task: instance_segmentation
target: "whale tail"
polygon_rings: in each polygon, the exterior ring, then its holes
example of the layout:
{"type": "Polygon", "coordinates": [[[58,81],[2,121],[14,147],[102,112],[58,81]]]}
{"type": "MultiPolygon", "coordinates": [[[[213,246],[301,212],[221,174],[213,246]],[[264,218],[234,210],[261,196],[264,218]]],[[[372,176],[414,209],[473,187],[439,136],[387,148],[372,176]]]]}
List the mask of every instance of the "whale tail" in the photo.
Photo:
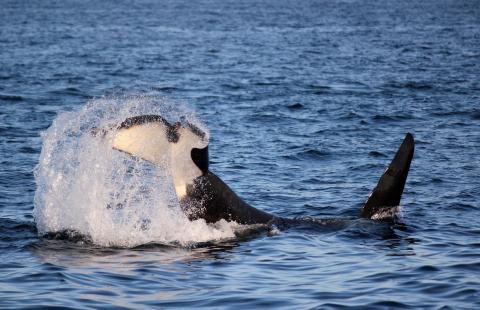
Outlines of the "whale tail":
{"type": "Polygon", "coordinates": [[[373,219],[393,219],[397,211],[405,185],[414,151],[414,139],[411,133],[407,133],[393,160],[392,161],[381,177],[377,185],[373,190],[364,205],[361,212],[362,217],[373,219]]]}

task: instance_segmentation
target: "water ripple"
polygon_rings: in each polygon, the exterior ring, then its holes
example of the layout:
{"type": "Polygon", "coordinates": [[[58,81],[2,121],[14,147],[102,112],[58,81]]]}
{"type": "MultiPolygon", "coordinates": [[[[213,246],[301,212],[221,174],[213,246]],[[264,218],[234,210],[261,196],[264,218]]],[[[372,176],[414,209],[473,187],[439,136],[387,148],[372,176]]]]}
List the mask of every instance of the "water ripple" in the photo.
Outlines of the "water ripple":
{"type": "MultiPolygon", "coordinates": [[[[395,308],[456,309],[480,309],[478,202],[480,191],[478,109],[480,39],[478,35],[480,10],[477,1],[428,0],[420,2],[384,1],[218,1],[103,1],[33,2],[5,0],[0,11],[0,243],[0,308],[113,308],[117,309],[186,308],[390,309],[395,308]],[[189,104],[211,130],[211,166],[241,197],[258,207],[281,216],[296,217],[303,224],[288,228],[278,227],[248,231],[229,240],[202,242],[188,245],[149,243],[132,248],[99,247],[78,232],[67,230],[39,237],[32,213],[35,187],[33,174],[42,148],[41,132],[46,130],[58,114],[83,107],[90,98],[126,94],[168,96],[167,101],[189,104]],[[416,151],[402,202],[400,223],[392,224],[358,220],[359,210],[407,131],[416,137],[416,151]]],[[[71,186],[58,196],[64,202],[71,186]]],[[[52,180],[63,176],[51,175],[52,180]]]]}

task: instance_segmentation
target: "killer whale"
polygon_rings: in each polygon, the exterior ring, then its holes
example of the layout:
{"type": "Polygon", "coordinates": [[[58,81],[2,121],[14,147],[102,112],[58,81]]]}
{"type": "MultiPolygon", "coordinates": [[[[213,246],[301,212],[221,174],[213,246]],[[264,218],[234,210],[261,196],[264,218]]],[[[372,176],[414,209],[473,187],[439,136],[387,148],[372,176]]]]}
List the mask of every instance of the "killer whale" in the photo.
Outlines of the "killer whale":
{"type": "MultiPolygon", "coordinates": [[[[209,169],[208,150],[208,139],[204,131],[187,121],[177,122],[172,124],[159,115],[142,115],[128,118],[119,125],[116,129],[111,143],[113,148],[148,161],[156,165],[169,164],[178,200],[182,209],[190,220],[203,219],[208,223],[214,223],[222,219],[243,224],[289,224],[297,220],[277,216],[258,209],[248,204],[235,193],[231,188],[209,169]]],[[[414,139],[411,133],[407,133],[394,158],[383,174],[361,209],[360,216],[364,218],[380,220],[393,220],[396,215],[408,174],[414,151],[414,139]]]]}

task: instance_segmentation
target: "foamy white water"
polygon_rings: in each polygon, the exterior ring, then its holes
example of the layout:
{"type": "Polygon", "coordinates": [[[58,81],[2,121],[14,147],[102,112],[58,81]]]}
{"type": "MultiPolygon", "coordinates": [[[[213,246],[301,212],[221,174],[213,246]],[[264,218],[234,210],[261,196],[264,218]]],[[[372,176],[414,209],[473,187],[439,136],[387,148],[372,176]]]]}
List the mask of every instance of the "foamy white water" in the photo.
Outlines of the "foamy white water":
{"type": "Polygon", "coordinates": [[[184,106],[172,103],[162,98],[146,96],[123,97],[95,99],[79,110],[60,114],[47,131],[43,133],[43,147],[35,174],[36,185],[34,215],[39,233],[73,230],[90,237],[97,244],[107,246],[134,246],[151,242],[187,244],[234,237],[239,225],[222,220],[212,225],[207,224],[204,220],[189,221],[180,208],[176,195],[168,163],[158,166],[110,148],[111,133],[99,134],[102,129],[114,130],[126,118],[139,115],[152,114],[160,115],[170,121],[176,121],[184,118],[201,129],[208,134],[206,127],[184,106]]]}

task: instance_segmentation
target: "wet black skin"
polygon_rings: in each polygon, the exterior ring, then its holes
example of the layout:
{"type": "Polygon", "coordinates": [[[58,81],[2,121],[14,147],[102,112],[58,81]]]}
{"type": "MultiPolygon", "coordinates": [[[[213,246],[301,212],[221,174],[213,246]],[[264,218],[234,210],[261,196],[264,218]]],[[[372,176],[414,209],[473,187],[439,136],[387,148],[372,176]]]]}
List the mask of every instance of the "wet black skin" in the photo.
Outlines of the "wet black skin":
{"type": "Polygon", "coordinates": [[[393,207],[399,206],[401,198],[407,178],[414,151],[414,137],[408,132],[407,134],[389,166],[381,177],[377,185],[364,205],[361,212],[362,217],[369,218],[381,211],[384,211],[393,207]]]}
{"type": "Polygon", "coordinates": [[[203,175],[195,179],[193,183],[187,186],[187,194],[180,202],[182,208],[189,218],[191,220],[202,218],[209,223],[214,223],[221,219],[229,221],[235,221],[242,224],[262,224],[274,222],[278,218],[270,214],[257,209],[251,206],[245,202],[227,185],[217,176],[209,170],[208,159],[208,146],[202,149],[193,148],[191,152],[191,158],[196,165],[202,171],[203,175]]]}
{"type": "Polygon", "coordinates": [[[245,202],[230,189],[220,178],[208,170],[205,174],[195,179],[193,184],[187,186],[187,195],[180,202],[184,211],[191,221],[202,217],[207,223],[214,223],[221,219],[229,221],[235,221],[241,224],[263,224],[276,222],[280,219],[273,215],[254,208],[245,202]]]}
{"type": "MultiPolygon", "coordinates": [[[[204,149],[192,149],[192,159],[202,171],[203,175],[195,179],[193,184],[187,186],[187,195],[180,202],[184,211],[191,220],[202,218],[209,223],[213,223],[223,219],[243,224],[287,224],[295,221],[270,214],[252,207],[235,194],[222,180],[208,169],[208,147],[204,149]]],[[[362,208],[361,217],[370,218],[378,212],[394,208],[399,205],[407,177],[414,150],[414,140],[412,135],[408,133],[391,163],[380,179],[377,185],[362,208]]]]}

